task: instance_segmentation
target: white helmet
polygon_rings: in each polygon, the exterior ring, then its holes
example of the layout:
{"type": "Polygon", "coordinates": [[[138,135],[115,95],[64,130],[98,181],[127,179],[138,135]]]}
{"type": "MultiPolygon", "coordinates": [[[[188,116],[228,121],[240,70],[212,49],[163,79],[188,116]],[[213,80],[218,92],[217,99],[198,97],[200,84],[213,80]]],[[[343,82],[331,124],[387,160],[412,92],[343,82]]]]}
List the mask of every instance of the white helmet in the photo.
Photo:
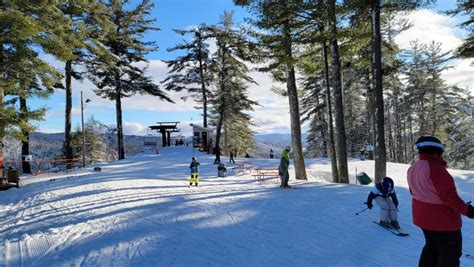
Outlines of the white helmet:
{"type": "Polygon", "coordinates": [[[290,151],[291,151],[291,145],[290,147],[289,145],[285,147],[285,150],[290,151]]]}

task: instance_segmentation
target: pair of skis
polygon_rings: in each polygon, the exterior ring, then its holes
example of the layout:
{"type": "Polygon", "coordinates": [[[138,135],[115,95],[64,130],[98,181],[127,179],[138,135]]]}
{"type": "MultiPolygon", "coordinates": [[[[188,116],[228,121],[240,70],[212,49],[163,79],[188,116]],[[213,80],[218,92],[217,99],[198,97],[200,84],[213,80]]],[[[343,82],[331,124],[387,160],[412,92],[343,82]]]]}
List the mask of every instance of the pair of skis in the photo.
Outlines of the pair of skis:
{"type": "Polygon", "coordinates": [[[400,228],[397,229],[393,227],[380,224],[379,222],[374,221],[372,222],[378,225],[384,229],[390,232],[395,235],[400,236],[408,236],[409,234],[402,229],[400,228]]]}

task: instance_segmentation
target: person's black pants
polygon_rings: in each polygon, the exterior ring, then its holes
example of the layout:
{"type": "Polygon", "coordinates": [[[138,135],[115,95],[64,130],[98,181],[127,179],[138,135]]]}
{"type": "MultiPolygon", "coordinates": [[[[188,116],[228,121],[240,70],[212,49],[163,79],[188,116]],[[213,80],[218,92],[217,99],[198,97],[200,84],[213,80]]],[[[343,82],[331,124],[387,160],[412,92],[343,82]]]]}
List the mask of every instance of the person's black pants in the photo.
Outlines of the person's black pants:
{"type": "Polygon", "coordinates": [[[459,258],[462,256],[462,235],[461,230],[455,231],[431,231],[422,229],[425,237],[425,242],[419,262],[419,267],[453,267],[460,266],[459,258]]]}

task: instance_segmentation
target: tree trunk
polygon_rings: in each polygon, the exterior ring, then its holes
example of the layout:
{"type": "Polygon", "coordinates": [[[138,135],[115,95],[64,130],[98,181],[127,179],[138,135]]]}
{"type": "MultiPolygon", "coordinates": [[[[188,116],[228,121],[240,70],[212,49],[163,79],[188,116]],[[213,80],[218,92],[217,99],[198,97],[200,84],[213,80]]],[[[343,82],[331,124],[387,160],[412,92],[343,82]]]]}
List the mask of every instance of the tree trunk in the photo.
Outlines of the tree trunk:
{"type": "Polygon", "coordinates": [[[400,115],[400,108],[398,102],[398,96],[395,101],[395,112],[396,138],[395,136],[396,142],[396,148],[397,150],[396,155],[396,160],[399,164],[403,162],[403,153],[402,134],[402,125],[400,115]]]}
{"type": "MultiPolygon", "coordinates": [[[[366,68],[367,86],[367,110],[368,130],[367,128],[368,134],[368,144],[373,145],[375,142],[375,125],[374,121],[375,117],[374,106],[374,93],[373,88],[371,82],[370,70],[366,68]]],[[[368,158],[373,161],[373,151],[368,151],[368,158]]]]}
{"type": "Polygon", "coordinates": [[[226,105],[226,84],[225,84],[227,77],[227,73],[223,72],[226,70],[226,59],[225,61],[226,53],[226,48],[225,46],[221,46],[218,48],[221,56],[221,68],[222,68],[219,73],[220,87],[221,92],[222,104],[219,110],[219,119],[216,130],[216,141],[215,145],[216,153],[216,157],[214,163],[220,163],[220,157],[221,153],[220,148],[220,141],[222,129],[223,124],[224,120],[226,105]]]}
{"type": "Polygon", "coordinates": [[[65,158],[68,160],[66,164],[66,169],[71,169],[72,167],[73,151],[71,143],[71,122],[72,100],[72,89],[71,85],[72,75],[72,61],[67,61],[65,68],[65,86],[66,94],[65,117],[65,133],[64,150],[65,158]]]}
{"type": "Polygon", "coordinates": [[[376,130],[375,135],[376,139],[375,146],[375,177],[376,181],[379,181],[386,176],[386,153],[384,127],[384,110],[383,89],[382,84],[381,45],[380,22],[380,0],[371,0],[372,40],[372,61],[373,79],[375,98],[375,118],[376,130]]]}
{"type": "MultiPolygon", "coordinates": [[[[327,142],[326,131],[324,127],[326,125],[325,117],[323,112],[318,112],[318,118],[320,125],[317,126],[320,127],[321,137],[321,138],[323,142],[323,149],[321,155],[320,153],[320,157],[327,157],[327,142]]],[[[317,94],[316,101],[316,106],[319,107],[319,100],[320,96],[318,95],[317,94]]],[[[324,102],[324,97],[322,101],[324,102]]]]}
{"type": "MultiPolygon", "coordinates": [[[[22,129],[22,133],[25,137],[25,140],[22,140],[22,172],[25,173],[31,174],[31,169],[30,162],[25,161],[25,155],[29,155],[30,154],[29,149],[29,132],[25,130],[22,129]]],[[[26,123],[28,118],[27,117],[27,106],[26,97],[20,96],[20,108],[22,120],[26,123]]]]}
{"type": "MultiPolygon", "coordinates": [[[[3,177],[3,172],[4,152],[4,148],[3,139],[5,135],[5,128],[6,126],[4,120],[0,120],[0,177],[3,177]]],[[[4,114],[4,90],[1,86],[0,89],[0,114],[4,114]]],[[[2,76],[0,76],[0,79],[2,79],[2,76]]]]}
{"type": "Polygon", "coordinates": [[[295,70],[293,64],[291,31],[289,22],[287,19],[284,23],[283,37],[285,45],[285,57],[287,58],[286,69],[286,75],[288,98],[289,99],[291,132],[293,152],[295,172],[295,178],[299,180],[307,180],[304,158],[302,149],[301,132],[301,124],[299,108],[299,104],[296,83],[295,70]]]}
{"type": "Polygon", "coordinates": [[[347,124],[348,124],[348,128],[347,130],[349,134],[349,137],[347,141],[349,145],[347,145],[349,157],[352,157],[354,151],[357,151],[357,148],[355,148],[355,138],[353,134],[354,132],[353,122],[355,121],[354,114],[354,112],[352,108],[353,106],[353,100],[352,95],[349,91],[344,98],[342,99],[346,99],[345,104],[343,100],[343,102],[345,109],[346,107],[347,112],[347,116],[345,117],[345,121],[349,120],[347,124]]]}
{"type": "Polygon", "coordinates": [[[388,148],[389,146],[388,152],[390,161],[393,161],[395,157],[394,154],[395,156],[394,142],[392,136],[392,121],[390,108],[388,102],[386,107],[387,113],[387,130],[388,148]]]}
{"type": "Polygon", "coordinates": [[[327,125],[328,129],[327,143],[328,155],[330,156],[331,162],[333,182],[336,183],[339,181],[339,176],[337,164],[337,160],[334,141],[334,135],[333,122],[332,109],[331,92],[330,88],[329,69],[328,59],[327,52],[327,47],[326,42],[322,42],[322,56],[324,67],[324,71],[326,90],[325,98],[326,104],[326,108],[328,119],[327,125]]]}
{"type": "Polygon", "coordinates": [[[335,11],[336,7],[336,0],[329,0],[329,21],[331,41],[330,44],[331,59],[333,79],[335,103],[335,114],[336,130],[337,134],[336,139],[336,151],[338,160],[339,182],[342,183],[349,183],[349,179],[347,161],[347,156],[346,137],[344,121],[344,112],[342,91],[341,72],[338,41],[337,40],[337,20],[335,11]]]}
{"type": "Polygon", "coordinates": [[[222,128],[224,113],[223,109],[222,109],[219,114],[219,120],[216,129],[216,138],[215,149],[215,153],[216,157],[214,163],[220,163],[220,158],[221,154],[220,147],[220,140],[222,128]]]}
{"type": "Polygon", "coordinates": [[[403,142],[402,140],[403,144],[404,151],[403,158],[403,163],[408,163],[408,158],[407,141],[407,135],[406,128],[407,128],[406,124],[406,120],[407,119],[403,120],[403,142]]]}
{"type": "Polygon", "coordinates": [[[116,105],[116,109],[117,129],[117,133],[118,153],[118,159],[120,160],[125,158],[124,147],[123,133],[122,120],[122,116],[121,97],[121,93],[120,88],[117,88],[116,97],[115,95],[116,105]]]}
{"type": "Polygon", "coordinates": [[[207,95],[205,79],[204,74],[204,67],[202,61],[202,41],[201,34],[199,31],[198,36],[199,50],[198,54],[199,60],[199,68],[201,83],[201,88],[203,100],[203,127],[207,127],[207,95]]]}
{"type": "Polygon", "coordinates": [[[410,115],[409,120],[409,124],[410,142],[409,146],[410,148],[410,161],[412,161],[415,155],[414,146],[414,141],[413,126],[412,119],[410,115]]]}
{"type": "Polygon", "coordinates": [[[229,132],[228,131],[227,124],[222,126],[224,126],[224,152],[225,154],[223,155],[228,155],[229,150],[228,135],[229,132]]]}
{"type": "MultiPolygon", "coordinates": [[[[431,88],[431,112],[430,116],[432,119],[432,124],[431,135],[434,136],[435,136],[437,131],[437,127],[438,115],[436,107],[436,84],[432,84],[433,88],[431,88]]],[[[432,75],[433,81],[435,81],[435,75],[432,75]]],[[[474,8],[474,4],[473,2],[473,6],[474,8]]]]}

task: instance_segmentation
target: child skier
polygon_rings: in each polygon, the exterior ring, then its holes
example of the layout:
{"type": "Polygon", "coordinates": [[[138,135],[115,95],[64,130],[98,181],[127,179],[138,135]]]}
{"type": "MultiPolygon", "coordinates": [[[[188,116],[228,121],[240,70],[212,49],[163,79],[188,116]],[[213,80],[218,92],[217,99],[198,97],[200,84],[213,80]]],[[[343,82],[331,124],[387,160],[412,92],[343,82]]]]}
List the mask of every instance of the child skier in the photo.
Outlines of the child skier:
{"type": "Polygon", "coordinates": [[[370,210],[373,207],[372,202],[374,199],[380,208],[380,224],[385,227],[392,227],[396,229],[400,229],[400,226],[397,220],[397,214],[398,200],[394,188],[394,183],[392,179],[388,177],[384,177],[381,182],[376,183],[374,187],[368,196],[367,201],[367,206],[370,210]]]}
{"type": "Polygon", "coordinates": [[[199,177],[198,167],[200,164],[195,157],[192,157],[192,161],[190,165],[191,173],[190,181],[190,185],[191,187],[194,181],[196,187],[197,185],[198,187],[199,177]]]}

